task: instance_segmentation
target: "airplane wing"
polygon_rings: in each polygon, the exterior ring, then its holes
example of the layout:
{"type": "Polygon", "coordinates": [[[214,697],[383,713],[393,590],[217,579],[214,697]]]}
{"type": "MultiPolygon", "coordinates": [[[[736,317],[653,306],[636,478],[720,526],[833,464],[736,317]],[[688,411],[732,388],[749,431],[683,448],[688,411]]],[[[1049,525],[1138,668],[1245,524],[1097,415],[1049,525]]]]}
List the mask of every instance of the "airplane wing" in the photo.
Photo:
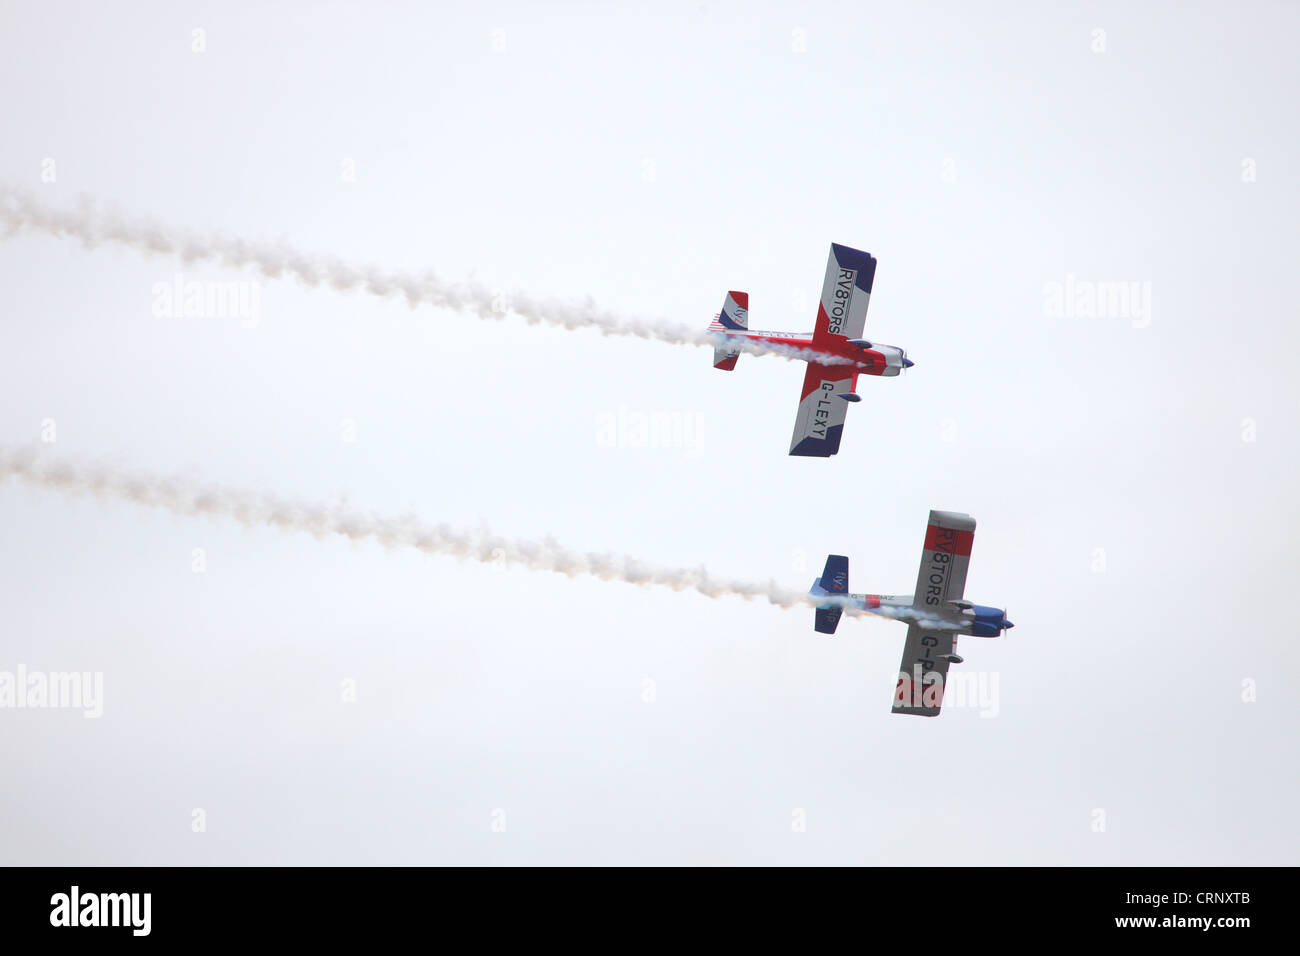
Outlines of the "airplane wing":
{"type": "Polygon", "coordinates": [[[832,336],[838,336],[847,339],[862,338],[877,261],[868,253],[833,243],[830,250],[813,338],[814,343],[832,336]]]}
{"type": "Polygon", "coordinates": [[[936,716],[940,713],[949,665],[945,656],[954,653],[956,644],[956,633],[950,630],[929,629],[917,624],[910,624],[908,631],[892,708],[892,713],[925,716],[936,716]]]}
{"type": "MultiPolygon", "coordinates": [[[[809,363],[804,381],[789,454],[794,456],[828,457],[838,453],[848,403],[837,396],[855,391],[858,372],[847,366],[809,363]]],[[[868,253],[838,244],[831,244],[813,339],[814,344],[836,337],[846,339],[862,337],[877,260],[868,253]]]]}
{"type": "MultiPolygon", "coordinates": [[[[913,606],[917,612],[938,611],[947,603],[963,597],[976,523],[974,518],[965,514],[932,510],[929,517],[913,606]]],[[[957,635],[951,630],[927,627],[919,623],[910,623],[904,648],[892,711],[896,713],[936,717],[940,711],[949,665],[946,655],[955,653],[957,635]]]]}
{"type": "Polygon", "coordinates": [[[846,365],[826,365],[810,362],[806,371],[789,453],[793,456],[816,457],[828,457],[836,454],[839,449],[848,402],[838,396],[855,391],[858,371],[846,365]]]}

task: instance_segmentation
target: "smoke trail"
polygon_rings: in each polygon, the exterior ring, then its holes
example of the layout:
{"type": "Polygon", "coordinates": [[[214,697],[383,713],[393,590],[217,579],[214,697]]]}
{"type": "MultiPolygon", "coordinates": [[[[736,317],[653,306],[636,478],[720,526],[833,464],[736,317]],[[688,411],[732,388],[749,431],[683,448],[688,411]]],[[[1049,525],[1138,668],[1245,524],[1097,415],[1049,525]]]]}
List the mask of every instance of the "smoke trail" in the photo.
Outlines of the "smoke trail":
{"type": "Polygon", "coordinates": [[[412,548],[429,554],[557,573],[571,577],[588,576],[640,586],[661,586],[677,591],[692,591],[709,598],[738,597],[748,600],[759,599],[782,608],[842,605],[848,616],[880,617],[947,630],[954,624],[912,608],[882,608],[872,612],[853,606],[848,598],[825,594],[815,599],[806,593],[781,587],[774,582],[749,582],[712,576],[705,568],[675,568],[651,564],[623,554],[573,551],[549,537],[535,540],[504,538],[485,530],[458,529],[444,523],[430,524],[414,516],[380,517],[342,507],[290,501],[268,494],[200,485],[184,479],[116,472],[104,466],[49,462],[34,449],[13,449],[0,446],[0,481],[13,476],[40,487],[73,495],[121,500],[186,516],[217,516],[230,518],[250,527],[269,527],[323,538],[336,535],[355,541],[373,541],[387,548],[412,548]]]}
{"type": "Polygon", "coordinates": [[[57,210],[37,201],[29,193],[0,185],[0,218],[10,236],[24,229],[77,238],[90,248],[100,243],[117,243],[145,253],[178,257],[184,262],[212,261],[235,267],[253,266],[270,278],[291,277],[312,288],[328,288],[343,292],[360,291],[382,298],[404,298],[410,306],[428,305],[468,313],[486,319],[499,319],[512,312],[532,324],[547,324],[569,329],[592,328],[611,336],[626,336],[678,345],[711,347],[720,344],[754,355],[772,354],[793,360],[816,360],[824,364],[850,364],[844,359],[832,359],[810,350],[735,337],[618,314],[596,306],[591,300],[582,303],[536,298],[517,291],[506,295],[477,281],[446,282],[430,271],[422,273],[393,272],[288,248],[219,236],[204,237],[171,229],[156,223],[97,209],[91,201],[83,199],[75,211],[57,210]]]}
{"type": "Polygon", "coordinates": [[[403,547],[465,560],[507,564],[574,577],[583,575],[642,586],[660,586],[716,598],[731,596],[763,600],[784,609],[812,603],[806,594],[779,587],[775,582],[755,583],[712,576],[704,568],[692,569],[656,566],[626,555],[572,551],[549,537],[540,540],[510,539],[482,530],[458,529],[443,523],[429,524],[413,516],[380,517],[335,506],[290,501],[267,494],[202,486],[186,480],[117,472],[102,466],[48,461],[31,449],[8,449],[0,446],[0,480],[14,476],[37,486],[74,495],[122,500],[187,516],[223,516],[244,524],[310,534],[319,538],[337,535],[356,541],[374,541],[387,548],[403,547]]]}

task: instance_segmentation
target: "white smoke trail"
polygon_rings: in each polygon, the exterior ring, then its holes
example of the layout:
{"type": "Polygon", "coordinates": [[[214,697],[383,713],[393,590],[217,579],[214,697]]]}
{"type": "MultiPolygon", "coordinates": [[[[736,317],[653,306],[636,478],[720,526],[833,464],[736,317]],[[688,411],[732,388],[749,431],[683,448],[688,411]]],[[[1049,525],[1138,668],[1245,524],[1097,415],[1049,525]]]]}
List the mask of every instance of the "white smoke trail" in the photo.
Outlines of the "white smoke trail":
{"type": "Polygon", "coordinates": [[[290,501],[267,494],[202,486],[187,480],[118,472],[107,467],[48,460],[33,449],[0,448],[0,480],[15,477],[37,486],[69,494],[122,500],[187,516],[223,516],[249,526],[262,526],[310,534],[319,538],[336,535],[356,541],[374,541],[387,548],[404,547],[460,559],[513,565],[575,577],[584,575],[641,586],[661,586],[677,591],[692,591],[710,598],[733,597],[763,600],[782,608],[813,605],[808,595],[778,586],[775,582],[758,583],[715,577],[706,570],[656,566],[626,555],[572,551],[548,537],[540,540],[510,539],[482,530],[458,529],[443,523],[431,524],[412,516],[380,517],[335,506],[290,501]]]}
{"type": "Polygon", "coordinates": [[[188,480],[119,472],[100,465],[76,465],[46,459],[33,448],[16,449],[0,446],[0,482],[12,476],[40,487],[73,495],[117,499],[186,516],[218,516],[231,518],[247,526],[262,526],[324,538],[334,534],[355,541],[374,541],[386,548],[409,547],[426,553],[563,574],[570,577],[587,576],[641,586],[661,586],[677,591],[692,591],[710,598],[734,597],[763,600],[782,608],[842,605],[847,616],[881,617],[941,629],[954,628],[953,623],[910,608],[881,608],[872,612],[856,606],[848,596],[824,595],[814,598],[803,592],[782,588],[773,581],[759,583],[714,577],[704,568],[674,568],[647,563],[623,554],[573,551],[549,537],[536,540],[504,538],[485,530],[456,529],[444,523],[431,524],[411,515],[384,518],[336,506],[289,501],[269,494],[199,485],[188,480]]]}
{"type": "Polygon", "coordinates": [[[90,248],[101,243],[117,243],[145,253],[180,257],[183,262],[212,261],[235,267],[256,267],[269,278],[291,277],[312,288],[328,288],[343,292],[360,291],[382,298],[403,297],[412,308],[422,304],[464,312],[486,319],[499,319],[512,312],[532,324],[549,324],[567,329],[594,328],[606,335],[627,336],[678,345],[714,347],[719,344],[753,355],[771,354],[793,360],[815,360],[825,364],[849,364],[847,359],[835,359],[804,349],[674,325],[666,325],[600,308],[589,300],[581,303],[536,298],[520,292],[504,294],[475,280],[447,283],[431,271],[418,274],[381,270],[299,250],[219,236],[200,236],[100,209],[84,198],[75,210],[58,210],[38,201],[30,193],[0,184],[0,219],[10,235],[27,230],[77,238],[90,248]]]}

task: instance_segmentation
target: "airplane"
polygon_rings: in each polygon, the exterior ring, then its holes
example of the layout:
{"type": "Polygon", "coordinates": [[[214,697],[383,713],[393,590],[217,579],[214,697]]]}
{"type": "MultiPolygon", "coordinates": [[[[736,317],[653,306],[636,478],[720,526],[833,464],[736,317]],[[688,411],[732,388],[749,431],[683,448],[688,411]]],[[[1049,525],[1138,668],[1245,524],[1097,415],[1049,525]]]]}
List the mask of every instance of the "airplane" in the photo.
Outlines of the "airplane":
{"type": "Polygon", "coordinates": [[[956,651],[957,636],[996,637],[1014,626],[1003,609],[974,604],[963,597],[976,521],[964,513],[930,510],[915,594],[902,596],[848,594],[848,557],[829,554],[822,576],[815,580],[809,594],[815,599],[836,598],[816,605],[814,626],[817,633],[834,634],[846,606],[904,621],[909,625],[892,709],[892,713],[936,717],[940,711],[949,665],[964,663],[956,651]]]}
{"type": "Polygon", "coordinates": [[[714,352],[714,368],[732,372],[742,349],[730,344],[745,339],[821,354],[808,360],[789,455],[807,457],[828,457],[838,453],[848,404],[862,400],[855,390],[859,374],[894,377],[914,365],[902,348],[870,342],[862,337],[877,261],[871,254],[832,242],[815,327],[811,334],[748,330],[748,292],[728,291],[722,310],[708,328],[718,339],[714,352]],[[822,355],[831,360],[825,363],[815,360],[822,355]]]}

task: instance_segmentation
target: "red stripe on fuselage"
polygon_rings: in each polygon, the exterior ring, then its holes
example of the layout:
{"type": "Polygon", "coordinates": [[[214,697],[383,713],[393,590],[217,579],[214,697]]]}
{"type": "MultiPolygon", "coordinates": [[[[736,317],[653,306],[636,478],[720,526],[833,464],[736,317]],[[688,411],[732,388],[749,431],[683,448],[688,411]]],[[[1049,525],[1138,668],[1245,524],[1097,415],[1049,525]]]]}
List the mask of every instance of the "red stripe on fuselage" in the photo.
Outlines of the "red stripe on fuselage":
{"type": "Polygon", "coordinates": [[[973,542],[973,531],[949,529],[934,525],[928,525],[924,545],[924,550],[929,551],[933,550],[951,554],[967,556],[971,554],[973,542]]]}

